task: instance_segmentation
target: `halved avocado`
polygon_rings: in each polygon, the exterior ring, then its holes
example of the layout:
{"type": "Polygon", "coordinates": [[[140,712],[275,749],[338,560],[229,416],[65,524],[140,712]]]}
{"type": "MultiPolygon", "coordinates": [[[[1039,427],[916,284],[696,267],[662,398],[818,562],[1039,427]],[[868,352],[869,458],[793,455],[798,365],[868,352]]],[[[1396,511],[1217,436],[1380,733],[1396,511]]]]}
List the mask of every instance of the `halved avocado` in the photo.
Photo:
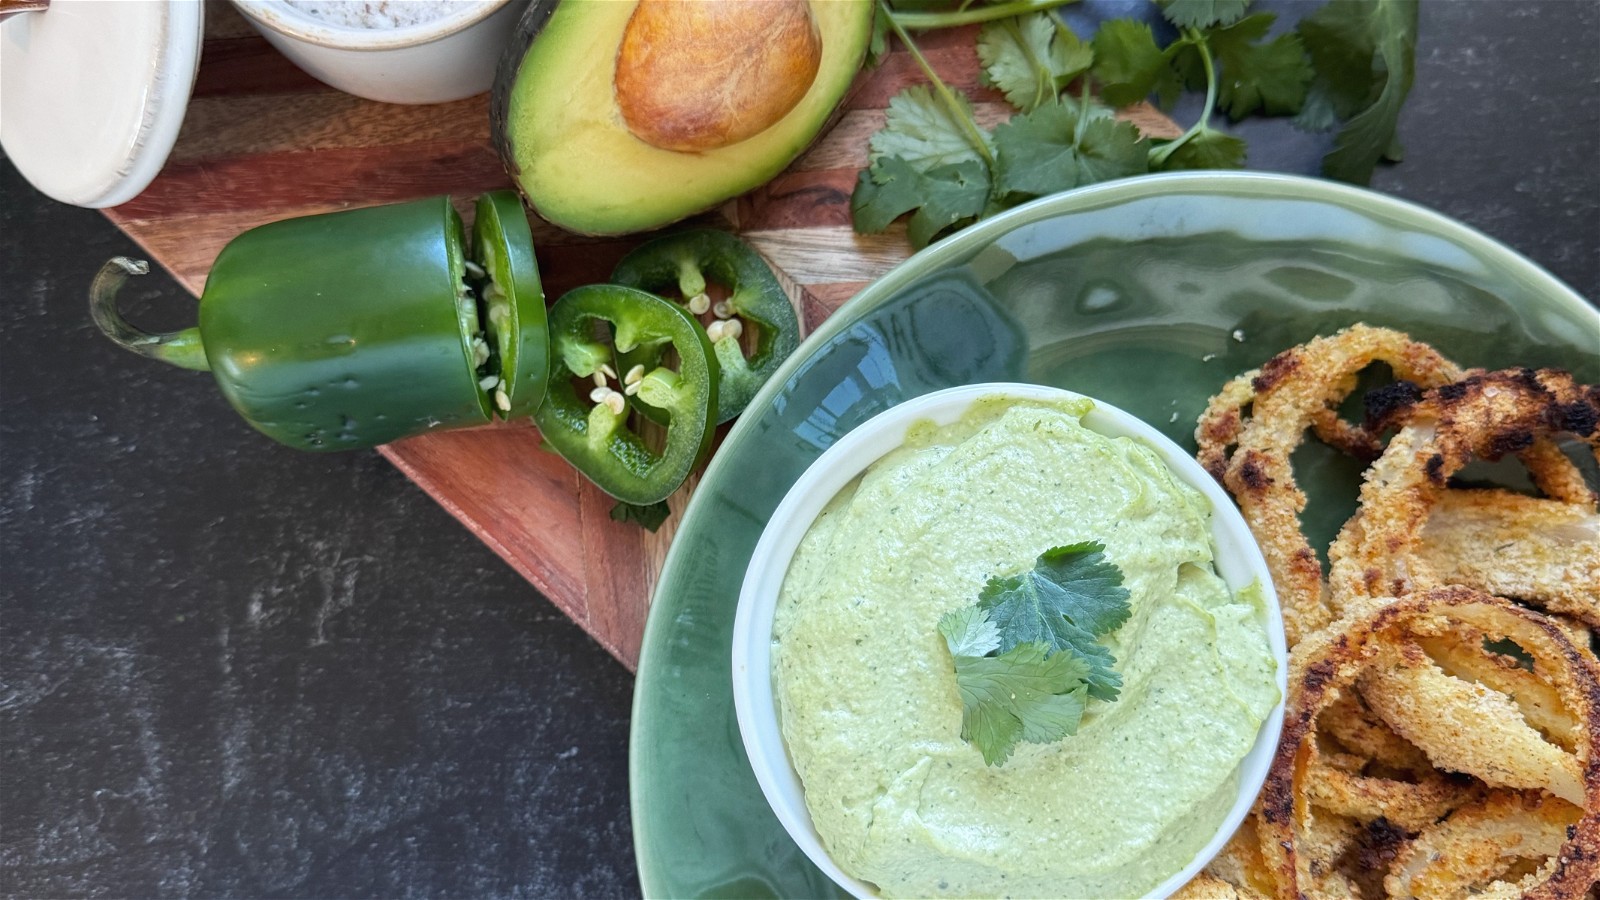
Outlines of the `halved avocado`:
{"type": "Polygon", "coordinates": [[[715,6],[666,0],[535,0],[524,16],[500,65],[490,113],[495,144],[510,174],[534,210],[554,225],[596,236],[650,230],[714,206],[769,181],[812,144],[851,85],[872,35],[873,5],[869,0],[793,0],[787,3],[728,2],[728,15],[746,17],[787,6],[793,15],[771,26],[740,23],[745,34],[732,34],[690,16],[708,17],[715,6]],[[743,81],[744,94],[761,93],[750,102],[768,109],[740,110],[737,122],[695,123],[697,111],[715,120],[721,110],[741,107],[724,97],[699,97],[705,90],[699,75],[723,59],[747,61],[754,58],[769,89],[815,72],[806,91],[756,90],[743,81]],[[681,110],[689,136],[650,126],[668,115],[649,101],[678,97],[706,101],[681,110]],[[816,54],[809,67],[791,57],[816,54]],[[774,39],[774,33],[793,35],[793,40],[774,39]],[[619,72],[626,87],[619,99],[619,72]]]}

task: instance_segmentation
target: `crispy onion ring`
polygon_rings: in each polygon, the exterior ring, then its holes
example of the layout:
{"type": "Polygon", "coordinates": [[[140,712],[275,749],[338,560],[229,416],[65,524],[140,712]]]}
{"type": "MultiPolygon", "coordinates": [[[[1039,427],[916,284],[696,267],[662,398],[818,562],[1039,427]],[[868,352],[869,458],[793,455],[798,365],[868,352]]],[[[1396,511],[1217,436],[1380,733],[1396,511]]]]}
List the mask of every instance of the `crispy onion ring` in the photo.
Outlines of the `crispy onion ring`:
{"type": "Polygon", "coordinates": [[[1319,720],[1320,729],[1362,761],[1363,766],[1370,762],[1390,772],[1417,777],[1432,771],[1432,766],[1425,753],[1399,736],[1365,706],[1357,692],[1341,692],[1319,720]]]}
{"type": "Polygon", "coordinates": [[[1383,818],[1408,831],[1418,831],[1473,799],[1477,792],[1470,786],[1453,781],[1435,772],[1413,782],[1362,775],[1329,765],[1313,765],[1308,768],[1306,783],[1308,800],[1314,805],[1329,812],[1367,823],[1383,818]]]}
{"type": "Polygon", "coordinates": [[[1232,885],[1243,898],[1266,898],[1275,894],[1273,875],[1266,867],[1261,854],[1256,824],[1257,816],[1250,815],[1205,869],[1206,874],[1232,885]]]}
{"type": "Polygon", "coordinates": [[[1375,362],[1386,362],[1400,379],[1428,386],[1450,383],[1462,375],[1458,367],[1425,344],[1414,341],[1401,332],[1359,325],[1281,352],[1262,366],[1229,382],[1210,402],[1196,429],[1199,462],[1234,494],[1265,556],[1281,601],[1289,645],[1330,621],[1320,563],[1301,530],[1300,517],[1307,499],[1296,483],[1289,458],[1313,424],[1346,446],[1371,442],[1338,422],[1335,410],[1356,387],[1358,373],[1375,362]]]}
{"type": "Polygon", "coordinates": [[[1273,873],[1277,898],[1292,900],[1316,890],[1320,879],[1309,863],[1326,857],[1307,843],[1308,827],[1316,824],[1305,780],[1318,716],[1410,632],[1437,633],[1459,623],[1516,643],[1542,665],[1565,707],[1579,719],[1581,739],[1574,754],[1581,764],[1584,815],[1566,831],[1563,843],[1525,895],[1542,900],[1576,900],[1600,878],[1600,727],[1600,683],[1593,668],[1570,642],[1563,631],[1541,615],[1479,591],[1457,585],[1432,589],[1399,599],[1381,598],[1359,603],[1340,622],[1302,642],[1291,655],[1291,696],[1284,732],[1265,785],[1257,828],[1263,864],[1273,873]]]}
{"type": "Polygon", "coordinates": [[[1221,879],[1202,872],[1171,895],[1169,900],[1239,900],[1250,895],[1243,895],[1231,884],[1221,879]]]}
{"type": "Polygon", "coordinates": [[[1415,644],[1406,641],[1384,649],[1361,679],[1362,692],[1369,706],[1397,732],[1422,749],[1437,768],[1472,774],[1494,788],[1543,789],[1579,805],[1584,802],[1583,769],[1577,757],[1550,743],[1527,723],[1513,699],[1485,686],[1446,674],[1415,644]]]}
{"type": "MultiPolygon", "coordinates": [[[[1343,528],[1330,549],[1330,599],[1337,611],[1353,597],[1399,596],[1446,582],[1418,550],[1425,525],[1446,487],[1447,480],[1474,458],[1498,459],[1508,453],[1524,452],[1540,441],[1567,432],[1600,446],[1600,390],[1579,384],[1567,372],[1521,369],[1471,375],[1462,381],[1431,390],[1410,407],[1394,409],[1379,419],[1379,424],[1405,423],[1364,477],[1359,511],[1343,528]]],[[[1570,490],[1564,479],[1553,479],[1548,472],[1534,471],[1535,480],[1545,492],[1570,490]]],[[[1584,497],[1556,496],[1562,502],[1594,504],[1595,496],[1584,487],[1584,497]]]]}
{"type": "Polygon", "coordinates": [[[1431,570],[1445,583],[1466,584],[1500,596],[1530,603],[1550,612],[1574,616],[1592,625],[1600,625],[1600,515],[1592,505],[1531,497],[1503,490],[1449,490],[1443,491],[1425,525],[1417,551],[1426,570],[1431,570]]]}
{"type": "Polygon", "coordinates": [[[1400,848],[1383,886],[1391,896],[1416,898],[1420,900],[1451,900],[1468,895],[1518,897],[1550,876],[1566,836],[1567,829],[1577,824],[1583,811],[1562,800],[1534,792],[1495,791],[1482,801],[1458,810],[1448,818],[1430,826],[1400,848]],[[1534,872],[1513,881],[1500,878],[1515,861],[1528,859],[1543,861],[1534,872]]]}
{"type": "Polygon", "coordinates": [[[1533,672],[1506,655],[1488,650],[1485,645],[1491,639],[1479,630],[1463,628],[1450,635],[1418,638],[1416,643],[1446,675],[1483,685],[1511,699],[1523,719],[1553,743],[1570,752],[1574,751],[1580,736],[1578,720],[1564,706],[1557,691],[1533,672]]]}

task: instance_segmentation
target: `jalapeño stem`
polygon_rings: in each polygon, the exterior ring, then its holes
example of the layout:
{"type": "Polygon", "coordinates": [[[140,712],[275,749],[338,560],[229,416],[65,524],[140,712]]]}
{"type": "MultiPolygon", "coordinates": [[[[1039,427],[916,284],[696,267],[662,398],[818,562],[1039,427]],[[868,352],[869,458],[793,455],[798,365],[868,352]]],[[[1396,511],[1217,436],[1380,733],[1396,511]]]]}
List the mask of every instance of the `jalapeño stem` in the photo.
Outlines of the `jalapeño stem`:
{"type": "Polygon", "coordinates": [[[166,333],[149,333],[132,325],[122,317],[117,306],[117,296],[130,275],[149,274],[149,262],[118,256],[108,261],[97,274],[90,288],[90,310],[92,319],[105,335],[124,348],[144,356],[182,368],[208,372],[210,368],[198,327],[193,327],[166,333]]]}

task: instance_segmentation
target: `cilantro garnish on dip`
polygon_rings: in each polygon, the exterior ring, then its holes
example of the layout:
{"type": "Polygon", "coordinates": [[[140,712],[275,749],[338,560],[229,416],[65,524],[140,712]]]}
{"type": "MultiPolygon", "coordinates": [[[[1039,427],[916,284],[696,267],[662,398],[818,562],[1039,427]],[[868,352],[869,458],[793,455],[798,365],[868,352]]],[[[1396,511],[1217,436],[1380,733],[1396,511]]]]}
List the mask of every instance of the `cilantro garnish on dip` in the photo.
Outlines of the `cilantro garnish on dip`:
{"type": "Polygon", "coordinates": [[[1093,541],[1048,549],[1028,572],[1006,578],[990,578],[974,605],[947,613],[938,624],[950,650],[963,705],[962,738],[978,747],[988,765],[1002,764],[1019,740],[1045,744],[1076,733],[1088,696],[1107,701],[1116,699],[1121,685],[1111,652],[1096,639],[1124,623],[1130,612],[1120,570],[1104,560],[1104,545],[1093,541]]]}
{"type": "Polygon", "coordinates": [[[1128,897],[1142,895],[1182,868],[1216,831],[1235,799],[1239,765],[1279,697],[1260,597],[1232,593],[1214,570],[1207,500],[1180,479],[1144,443],[1095,433],[1081,422],[1093,403],[999,397],[978,402],[953,425],[922,425],[828,504],[799,544],[780,590],[772,635],[772,683],[786,748],[804,788],[807,811],[832,861],[889,897],[1008,896],[1128,897]]]}

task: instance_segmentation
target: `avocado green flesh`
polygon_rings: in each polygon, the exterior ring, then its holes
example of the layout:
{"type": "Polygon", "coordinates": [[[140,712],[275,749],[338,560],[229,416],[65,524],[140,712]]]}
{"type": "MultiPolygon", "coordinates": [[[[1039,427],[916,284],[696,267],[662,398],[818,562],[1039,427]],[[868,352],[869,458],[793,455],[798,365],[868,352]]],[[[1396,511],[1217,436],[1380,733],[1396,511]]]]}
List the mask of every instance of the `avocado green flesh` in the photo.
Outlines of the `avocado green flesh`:
{"type": "Polygon", "coordinates": [[[1251,590],[1234,596],[1214,571],[1206,499],[1174,476],[1147,447],[1082,428],[1083,405],[999,402],[985,403],[951,426],[925,425],[831,502],[803,539],[782,586],[773,635],[773,683],[787,749],[804,786],[807,809],[831,857],[847,872],[876,885],[884,897],[998,896],[1141,897],[1186,864],[1215,832],[1235,798],[1238,766],[1279,697],[1263,612],[1251,590]],[[1022,743],[1002,766],[990,766],[961,736],[963,710],[949,651],[936,626],[944,613],[972,604],[989,577],[1023,572],[1047,548],[1086,540],[1102,541],[1130,591],[1131,618],[1104,640],[1125,682],[1117,701],[1090,701],[1078,732],[1052,744],[1022,743]]]}
{"type": "Polygon", "coordinates": [[[621,234],[655,228],[713,206],[769,181],[810,145],[844,95],[857,72],[871,34],[873,7],[867,0],[813,0],[812,7],[822,38],[823,55],[816,79],[798,105],[776,124],[740,143],[699,153],[662,150],[637,139],[627,128],[613,94],[615,55],[635,3],[565,1],[551,12],[539,3],[527,15],[548,15],[548,20],[534,35],[513,77],[496,87],[510,92],[500,129],[501,150],[520,189],[540,215],[563,228],[589,234],[621,234]]]}

